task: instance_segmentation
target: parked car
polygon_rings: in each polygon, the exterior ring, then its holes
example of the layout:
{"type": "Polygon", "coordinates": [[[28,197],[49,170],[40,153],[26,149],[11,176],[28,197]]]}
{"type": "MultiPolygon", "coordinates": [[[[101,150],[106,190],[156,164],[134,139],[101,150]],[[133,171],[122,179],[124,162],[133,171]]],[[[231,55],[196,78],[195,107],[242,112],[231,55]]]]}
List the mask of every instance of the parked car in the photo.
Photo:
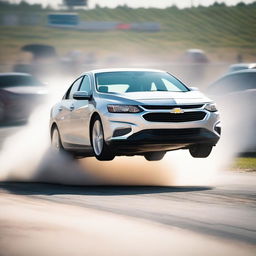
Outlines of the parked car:
{"type": "Polygon", "coordinates": [[[238,63],[236,64],[230,65],[229,70],[228,68],[228,73],[234,72],[246,69],[256,69],[256,63],[238,63]]]}
{"type": "MultiPolygon", "coordinates": [[[[24,59],[22,55],[19,57],[19,62],[14,65],[12,69],[13,72],[28,73],[37,77],[43,77],[55,76],[60,73],[63,74],[67,74],[68,70],[66,69],[67,61],[61,61],[58,56],[55,47],[50,45],[38,44],[27,44],[21,47],[21,51],[28,53],[31,55],[30,61],[24,59]]],[[[73,69],[72,65],[69,69],[73,69]]]]}
{"type": "Polygon", "coordinates": [[[182,57],[181,60],[182,62],[191,63],[208,63],[209,61],[207,57],[205,52],[203,50],[199,49],[188,49],[182,57]]]}
{"type": "Polygon", "coordinates": [[[28,74],[22,73],[0,73],[0,123],[3,123],[13,121],[15,122],[26,121],[31,113],[35,106],[44,100],[47,93],[47,91],[44,85],[34,77],[28,74]]]}
{"type": "Polygon", "coordinates": [[[227,128],[226,130],[230,137],[230,142],[232,141],[234,151],[238,153],[247,152],[256,152],[256,137],[255,135],[256,119],[255,111],[256,107],[256,69],[246,69],[235,72],[228,73],[209,86],[208,93],[218,104],[221,110],[222,116],[227,128]]]}
{"type": "Polygon", "coordinates": [[[224,95],[228,93],[230,93],[252,89],[256,89],[256,69],[246,69],[226,74],[213,83],[208,87],[208,93],[212,95],[224,95]]]}
{"type": "Polygon", "coordinates": [[[51,110],[50,133],[53,148],[59,151],[63,150],[68,151],[76,156],[94,156],[99,160],[112,160],[115,156],[126,155],[142,155],[149,161],[162,159],[167,151],[181,149],[188,149],[193,157],[207,157],[220,138],[220,125],[219,114],[215,104],[201,93],[191,89],[169,73],[163,71],[144,69],[106,69],[87,72],[77,78],[66,92],[61,101],[56,104],[51,110]]]}

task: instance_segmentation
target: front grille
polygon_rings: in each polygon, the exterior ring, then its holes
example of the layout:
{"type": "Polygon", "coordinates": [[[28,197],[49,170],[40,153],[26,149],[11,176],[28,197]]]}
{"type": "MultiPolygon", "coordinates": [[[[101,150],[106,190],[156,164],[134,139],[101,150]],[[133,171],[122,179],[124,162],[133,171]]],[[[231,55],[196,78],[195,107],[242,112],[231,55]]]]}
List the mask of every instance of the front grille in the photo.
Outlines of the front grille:
{"type": "Polygon", "coordinates": [[[190,109],[199,108],[203,107],[203,104],[198,104],[196,105],[142,105],[142,107],[148,110],[154,110],[163,109],[167,109],[167,110],[175,108],[190,109]]]}
{"type": "Polygon", "coordinates": [[[206,115],[206,113],[201,111],[194,111],[190,112],[185,112],[181,114],[165,113],[149,113],[144,115],[143,117],[146,121],[155,122],[186,122],[203,120],[206,115]]]}

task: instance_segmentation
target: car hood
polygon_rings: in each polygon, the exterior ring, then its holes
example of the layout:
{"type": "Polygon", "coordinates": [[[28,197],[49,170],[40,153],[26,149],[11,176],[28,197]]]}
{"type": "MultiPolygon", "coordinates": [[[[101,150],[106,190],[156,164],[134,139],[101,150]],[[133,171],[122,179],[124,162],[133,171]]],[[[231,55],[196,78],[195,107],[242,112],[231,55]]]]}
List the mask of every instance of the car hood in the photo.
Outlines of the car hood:
{"type": "Polygon", "coordinates": [[[8,87],[2,88],[6,91],[17,94],[35,94],[44,95],[48,93],[47,89],[45,87],[39,86],[18,86],[16,87],[8,87]]]}
{"type": "Polygon", "coordinates": [[[136,103],[137,104],[182,104],[199,103],[203,103],[211,101],[211,100],[198,91],[178,92],[168,92],[158,91],[156,92],[136,92],[121,94],[105,94],[107,98],[114,100],[119,101],[119,100],[123,102],[128,101],[132,101],[128,104],[136,103]]]}

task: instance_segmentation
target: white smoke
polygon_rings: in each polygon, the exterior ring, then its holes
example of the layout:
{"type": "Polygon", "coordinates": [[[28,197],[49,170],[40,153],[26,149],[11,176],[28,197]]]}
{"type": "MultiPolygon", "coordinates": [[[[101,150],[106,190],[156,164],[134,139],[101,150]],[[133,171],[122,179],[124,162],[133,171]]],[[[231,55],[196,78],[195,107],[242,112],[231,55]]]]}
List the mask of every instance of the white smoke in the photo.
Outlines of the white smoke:
{"type": "MultiPolygon", "coordinates": [[[[148,162],[142,157],[118,157],[114,160],[110,162],[100,162],[93,158],[87,158],[83,160],[74,160],[65,155],[61,156],[49,151],[50,140],[49,133],[49,119],[50,107],[60,98],[61,94],[66,89],[59,90],[60,86],[56,86],[56,90],[52,92],[52,96],[47,103],[35,109],[27,125],[20,129],[16,134],[12,135],[5,140],[0,153],[0,181],[16,180],[23,181],[31,181],[50,182],[63,184],[84,185],[118,184],[125,185],[205,185],[214,184],[215,179],[219,170],[228,169],[234,157],[241,149],[245,148],[247,142],[255,135],[254,130],[250,129],[244,130],[234,129],[240,123],[249,122],[250,115],[245,115],[244,109],[248,109],[243,105],[241,100],[234,103],[232,107],[226,108],[227,100],[225,98],[225,104],[220,101],[221,117],[223,128],[223,132],[222,137],[219,143],[214,149],[210,157],[203,159],[195,159],[190,156],[187,150],[181,150],[173,152],[169,152],[161,162],[148,162]],[[238,115],[238,108],[243,112],[238,115]],[[239,116],[240,120],[236,120],[239,116]]],[[[249,101],[244,100],[244,104],[249,101]]]]}

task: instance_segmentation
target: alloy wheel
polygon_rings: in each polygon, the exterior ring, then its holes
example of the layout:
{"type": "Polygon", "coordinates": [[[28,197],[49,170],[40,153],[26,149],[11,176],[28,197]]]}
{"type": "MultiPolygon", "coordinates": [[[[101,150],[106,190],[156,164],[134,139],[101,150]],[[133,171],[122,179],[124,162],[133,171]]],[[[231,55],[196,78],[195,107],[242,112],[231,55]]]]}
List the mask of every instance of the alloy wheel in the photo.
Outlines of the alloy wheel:
{"type": "Polygon", "coordinates": [[[52,149],[58,152],[61,150],[61,145],[60,141],[59,134],[58,130],[55,128],[54,127],[54,131],[53,131],[51,143],[52,149]]]}
{"type": "Polygon", "coordinates": [[[93,127],[92,134],[92,141],[93,147],[95,154],[99,156],[102,152],[104,144],[104,142],[103,131],[102,126],[99,120],[96,120],[93,127]]]}

